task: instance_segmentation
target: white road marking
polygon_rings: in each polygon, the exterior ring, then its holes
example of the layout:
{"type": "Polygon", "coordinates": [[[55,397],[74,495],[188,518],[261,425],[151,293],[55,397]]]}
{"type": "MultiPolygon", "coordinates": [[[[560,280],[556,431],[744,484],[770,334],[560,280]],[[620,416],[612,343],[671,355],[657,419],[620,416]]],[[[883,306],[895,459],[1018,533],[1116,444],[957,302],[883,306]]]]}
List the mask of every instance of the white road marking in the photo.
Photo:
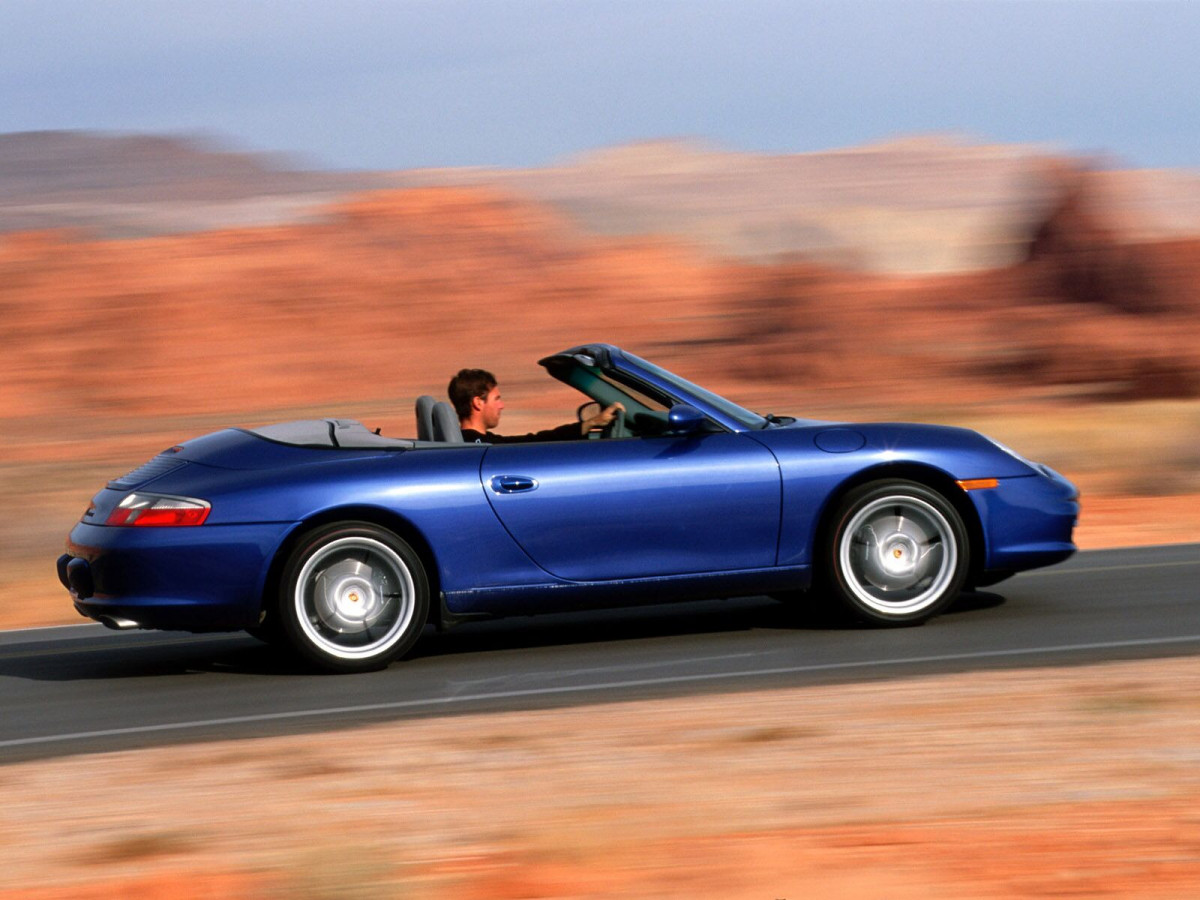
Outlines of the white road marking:
{"type": "Polygon", "coordinates": [[[514,683],[551,676],[560,679],[600,673],[612,673],[659,668],[669,668],[722,660],[748,658],[761,656],[761,653],[752,651],[739,653],[632,663],[622,665],[567,669],[542,670],[517,673],[512,675],[460,681],[450,683],[458,690],[466,690],[475,685],[500,682],[514,683]]]}
{"type": "Polygon", "coordinates": [[[147,734],[232,725],[409,709],[430,708],[481,701],[604,691],[718,680],[920,664],[1021,656],[1194,643],[1200,642],[1200,634],[1183,636],[976,652],[890,659],[780,667],[719,673],[703,673],[590,684],[520,689],[381,703],[268,713],[40,736],[0,741],[0,749],[14,747],[140,734],[147,734]]]}

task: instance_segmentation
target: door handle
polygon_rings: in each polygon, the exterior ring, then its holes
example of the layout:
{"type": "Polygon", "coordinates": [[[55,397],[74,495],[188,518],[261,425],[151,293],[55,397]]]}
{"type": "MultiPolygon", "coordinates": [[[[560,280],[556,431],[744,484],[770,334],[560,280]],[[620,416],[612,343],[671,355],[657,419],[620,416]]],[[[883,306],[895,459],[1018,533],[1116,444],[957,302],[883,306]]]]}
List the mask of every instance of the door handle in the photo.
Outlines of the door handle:
{"type": "Polygon", "coordinates": [[[538,488],[538,481],[532,477],[509,475],[497,475],[490,479],[491,488],[497,493],[513,493],[530,491],[538,488]]]}

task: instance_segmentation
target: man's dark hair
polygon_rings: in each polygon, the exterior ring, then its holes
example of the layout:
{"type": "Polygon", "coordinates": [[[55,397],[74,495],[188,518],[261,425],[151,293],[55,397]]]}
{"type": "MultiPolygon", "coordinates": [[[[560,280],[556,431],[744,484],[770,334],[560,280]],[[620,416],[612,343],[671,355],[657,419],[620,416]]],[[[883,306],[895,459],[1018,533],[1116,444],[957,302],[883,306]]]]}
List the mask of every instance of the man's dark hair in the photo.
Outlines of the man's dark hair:
{"type": "Polygon", "coordinates": [[[460,420],[470,417],[472,411],[471,402],[474,397],[484,398],[497,384],[495,377],[488,371],[480,369],[461,369],[450,381],[448,387],[449,398],[460,420]]]}

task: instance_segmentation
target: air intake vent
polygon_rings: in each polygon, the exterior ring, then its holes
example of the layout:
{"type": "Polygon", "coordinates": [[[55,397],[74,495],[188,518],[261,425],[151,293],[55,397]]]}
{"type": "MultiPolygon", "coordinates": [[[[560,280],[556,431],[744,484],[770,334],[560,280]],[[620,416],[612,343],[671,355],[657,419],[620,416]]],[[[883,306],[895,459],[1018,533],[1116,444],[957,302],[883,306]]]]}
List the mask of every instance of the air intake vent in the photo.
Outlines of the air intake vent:
{"type": "Polygon", "coordinates": [[[154,458],[123,476],[108,482],[107,487],[111,489],[122,490],[132,489],[179,467],[187,463],[183,461],[164,454],[154,458]]]}

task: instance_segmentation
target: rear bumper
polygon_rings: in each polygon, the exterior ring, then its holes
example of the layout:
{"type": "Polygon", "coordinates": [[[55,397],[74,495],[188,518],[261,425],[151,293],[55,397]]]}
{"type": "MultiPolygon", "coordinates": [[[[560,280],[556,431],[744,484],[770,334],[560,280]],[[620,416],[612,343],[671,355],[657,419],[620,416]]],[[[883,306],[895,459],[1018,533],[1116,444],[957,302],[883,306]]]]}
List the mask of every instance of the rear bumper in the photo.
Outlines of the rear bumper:
{"type": "Polygon", "coordinates": [[[269,565],[291,525],[284,523],[241,525],[208,525],[191,528],[132,528],[99,526],[80,523],[71,531],[64,556],[58,562],[59,577],[71,592],[75,607],[82,615],[110,624],[119,620],[146,628],[194,631],[236,630],[257,624],[269,565]]]}
{"type": "Polygon", "coordinates": [[[1072,537],[1079,513],[1078,491],[1072,483],[1048,467],[1041,467],[1041,475],[1000,479],[996,489],[970,491],[970,497],[979,514],[987,544],[983,570],[993,573],[1011,573],[1054,564],[1071,556],[1076,550],[1072,537]]]}

